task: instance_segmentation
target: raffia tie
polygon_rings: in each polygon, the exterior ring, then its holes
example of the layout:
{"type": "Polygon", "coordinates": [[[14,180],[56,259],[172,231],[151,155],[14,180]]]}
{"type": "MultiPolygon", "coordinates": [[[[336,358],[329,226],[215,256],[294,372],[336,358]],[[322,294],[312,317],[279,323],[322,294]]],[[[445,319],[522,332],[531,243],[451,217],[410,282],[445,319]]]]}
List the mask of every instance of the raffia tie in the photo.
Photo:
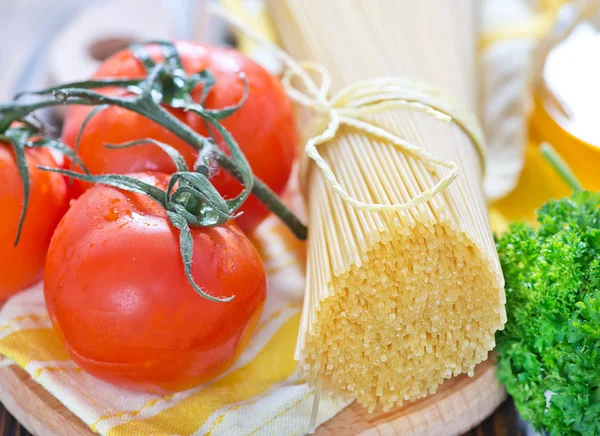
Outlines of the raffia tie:
{"type": "Polygon", "coordinates": [[[306,141],[302,167],[307,168],[306,161],[310,158],[321,170],[327,183],[340,197],[343,201],[357,209],[372,211],[400,211],[423,204],[447,188],[458,175],[458,166],[453,162],[438,158],[426,150],[381,127],[364,120],[369,115],[399,109],[422,112],[442,122],[454,122],[470,137],[481,159],[482,167],[485,168],[485,149],[483,132],[475,116],[452,102],[448,96],[425,81],[408,77],[384,77],[355,82],[330,97],[331,75],[323,65],[313,62],[298,62],[283,50],[264,40],[248,27],[219,7],[211,3],[210,11],[241,31],[259,44],[271,50],[276,57],[287,66],[282,82],[286,92],[293,101],[326,117],[328,121],[325,130],[306,141]],[[331,168],[319,152],[319,146],[335,138],[341,126],[347,126],[391,144],[400,150],[421,160],[430,166],[435,164],[448,169],[449,173],[430,188],[415,196],[405,203],[387,204],[365,203],[349,195],[340,184],[331,168]],[[302,83],[302,89],[294,86],[295,79],[302,83]],[[314,81],[313,76],[319,77],[314,81]]]}

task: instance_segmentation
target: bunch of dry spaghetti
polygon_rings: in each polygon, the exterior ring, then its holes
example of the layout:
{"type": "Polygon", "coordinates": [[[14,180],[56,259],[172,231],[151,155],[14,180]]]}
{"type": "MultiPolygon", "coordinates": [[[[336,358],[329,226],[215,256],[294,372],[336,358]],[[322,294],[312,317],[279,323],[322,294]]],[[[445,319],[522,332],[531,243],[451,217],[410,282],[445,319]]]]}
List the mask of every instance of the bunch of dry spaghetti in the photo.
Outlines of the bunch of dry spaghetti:
{"type": "MultiPolygon", "coordinates": [[[[418,146],[441,161],[455,163],[459,176],[438,194],[412,208],[377,211],[363,209],[348,201],[389,205],[406,204],[451,175],[451,166],[440,166],[352,126],[342,126],[333,139],[317,148],[340,184],[335,190],[323,169],[311,162],[304,180],[309,217],[309,243],[306,296],[297,353],[301,368],[313,385],[321,386],[325,393],[340,394],[372,409],[379,403],[386,409],[433,393],[445,378],[465,372],[472,374],[476,364],[486,359],[494,344],[494,332],[505,324],[503,280],[481,190],[482,159],[474,141],[455,122],[443,123],[420,111],[394,109],[368,115],[365,120],[418,146]],[[339,195],[342,188],[349,198],[339,195]]],[[[285,48],[294,58],[318,61],[330,71],[333,90],[360,80],[384,76],[406,75],[422,78],[453,95],[462,105],[472,108],[476,105],[475,66],[476,0],[368,0],[271,0],[270,7],[285,48]]]]}

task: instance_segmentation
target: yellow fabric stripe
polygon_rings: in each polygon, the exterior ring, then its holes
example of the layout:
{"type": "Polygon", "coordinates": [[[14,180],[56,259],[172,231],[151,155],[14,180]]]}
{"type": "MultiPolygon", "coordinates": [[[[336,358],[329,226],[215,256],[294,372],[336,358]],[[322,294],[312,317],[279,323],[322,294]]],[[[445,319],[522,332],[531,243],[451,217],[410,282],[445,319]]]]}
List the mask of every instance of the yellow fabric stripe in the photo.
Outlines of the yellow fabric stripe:
{"type": "Polygon", "coordinates": [[[174,394],[169,395],[160,397],[150,400],[143,405],[140,409],[132,411],[128,411],[128,410],[115,413],[107,414],[102,416],[89,426],[93,432],[98,432],[97,428],[100,423],[106,420],[127,415],[135,416],[137,415],[146,409],[153,406],[158,403],[162,401],[167,401],[171,399],[174,394]]]}
{"type": "Polygon", "coordinates": [[[295,408],[300,405],[305,401],[310,398],[314,397],[314,392],[311,390],[303,397],[297,400],[293,403],[284,409],[273,416],[260,427],[256,429],[251,433],[247,436],[251,436],[264,429],[268,425],[270,424],[278,418],[283,415],[290,411],[291,409],[295,408]]]}
{"type": "Polygon", "coordinates": [[[25,321],[30,321],[37,322],[49,319],[49,316],[45,315],[31,314],[26,315],[18,316],[9,320],[6,324],[0,326],[0,332],[2,332],[11,329],[15,329],[15,324],[25,321]]]}
{"type": "Polygon", "coordinates": [[[229,404],[247,400],[269,389],[273,384],[283,381],[294,373],[297,364],[293,358],[300,317],[299,313],[290,318],[277,332],[262,350],[250,363],[182,401],[170,408],[162,411],[150,418],[128,422],[115,427],[108,432],[108,436],[126,436],[143,434],[162,435],[169,435],[173,433],[173,429],[177,429],[177,433],[181,435],[189,435],[196,431],[216,411],[229,404]]]}
{"type": "MultiPolygon", "coordinates": [[[[221,415],[216,418],[212,425],[210,429],[204,436],[211,436],[213,431],[214,431],[227,415],[234,411],[242,409],[242,414],[247,413],[243,409],[254,404],[255,403],[268,397],[272,392],[266,391],[265,392],[252,398],[250,401],[241,402],[237,403],[233,406],[224,411],[221,415]]],[[[296,381],[289,384],[289,386],[303,384],[307,382],[302,379],[296,381]]],[[[255,432],[259,430],[269,424],[271,420],[265,423],[258,429],[255,432]]],[[[291,407],[285,410],[285,411],[289,410],[291,407]]],[[[276,415],[279,416],[280,414],[276,415]]]]}
{"type": "Polygon", "coordinates": [[[33,378],[39,378],[42,374],[46,372],[49,373],[61,373],[59,372],[68,373],[78,373],[82,372],[82,369],[78,367],[44,367],[39,369],[33,374],[33,378]]]}
{"type": "Polygon", "coordinates": [[[30,361],[62,361],[70,359],[58,336],[54,330],[50,328],[33,329],[21,330],[8,335],[0,340],[0,354],[5,356],[15,361],[19,366],[24,368],[30,361]]]}

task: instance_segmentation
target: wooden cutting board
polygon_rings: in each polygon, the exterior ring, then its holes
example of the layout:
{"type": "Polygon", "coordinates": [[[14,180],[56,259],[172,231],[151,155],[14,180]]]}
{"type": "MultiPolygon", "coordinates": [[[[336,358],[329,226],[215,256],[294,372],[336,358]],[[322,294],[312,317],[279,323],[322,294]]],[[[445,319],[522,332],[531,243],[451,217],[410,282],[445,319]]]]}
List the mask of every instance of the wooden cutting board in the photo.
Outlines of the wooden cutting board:
{"type": "MultiPolygon", "coordinates": [[[[433,435],[437,436],[450,435],[459,435],[473,428],[488,416],[502,403],[506,396],[504,390],[498,385],[495,374],[495,365],[489,360],[478,366],[472,378],[464,375],[448,380],[435,395],[387,412],[379,411],[369,414],[367,410],[354,403],[335,417],[318,428],[316,434],[321,436],[372,435],[433,435]]],[[[94,434],[85,424],[46,391],[23,370],[15,366],[0,368],[0,400],[8,411],[20,421],[22,425],[35,435],[46,436],[54,435],[61,436],[90,435],[94,434]]]]}

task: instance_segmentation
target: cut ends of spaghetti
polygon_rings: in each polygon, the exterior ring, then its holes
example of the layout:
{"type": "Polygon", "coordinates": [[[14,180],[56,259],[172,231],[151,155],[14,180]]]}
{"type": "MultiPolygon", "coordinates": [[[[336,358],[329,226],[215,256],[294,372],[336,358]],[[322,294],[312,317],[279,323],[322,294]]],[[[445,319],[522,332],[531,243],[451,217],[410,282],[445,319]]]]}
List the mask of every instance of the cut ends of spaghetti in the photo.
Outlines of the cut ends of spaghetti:
{"type": "Polygon", "coordinates": [[[495,259],[476,246],[465,233],[456,230],[450,223],[416,224],[411,228],[398,228],[365,252],[359,265],[354,263],[346,272],[320,284],[328,289],[310,293],[308,307],[314,308],[304,312],[306,331],[302,332],[297,350],[301,370],[312,383],[322,383],[324,391],[355,400],[372,411],[378,403],[386,410],[435,392],[445,379],[465,372],[472,376],[476,365],[486,359],[489,351],[495,346],[494,333],[503,326],[505,321],[503,281],[495,259]]]}

